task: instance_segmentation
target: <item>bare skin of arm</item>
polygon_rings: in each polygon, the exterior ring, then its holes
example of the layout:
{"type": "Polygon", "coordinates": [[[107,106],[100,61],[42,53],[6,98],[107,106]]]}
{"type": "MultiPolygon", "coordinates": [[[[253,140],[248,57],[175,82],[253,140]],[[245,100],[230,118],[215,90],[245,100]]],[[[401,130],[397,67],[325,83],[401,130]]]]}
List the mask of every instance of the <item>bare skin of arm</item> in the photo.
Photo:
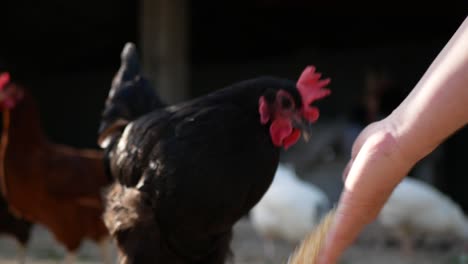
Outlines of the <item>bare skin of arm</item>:
{"type": "Polygon", "coordinates": [[[343,253],[357,237],[364,227],[375,219],[395,187],[415,164],[431,152],[448,137],[468,123],[468,19],[467,17],[453,36],[436,58],[412,91],[407,97],[387,118],[369,125],[363,130],[354,143],[351,158],[344,173],[345,186],[338,205],[334,222],[321,253],[319,264],[332,264],[337,262],[343,253]]]}

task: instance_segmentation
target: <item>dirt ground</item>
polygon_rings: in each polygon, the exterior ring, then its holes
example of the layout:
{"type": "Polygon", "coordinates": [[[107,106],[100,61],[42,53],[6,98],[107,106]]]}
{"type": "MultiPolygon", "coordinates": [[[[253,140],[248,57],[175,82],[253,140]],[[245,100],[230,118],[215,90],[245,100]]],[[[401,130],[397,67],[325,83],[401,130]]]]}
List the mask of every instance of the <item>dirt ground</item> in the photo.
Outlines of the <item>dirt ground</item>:
{"type": "MultiPolygon", "coordinates": [[[[406,256],[399,250],[397,246],[387,247],[377,245],[375,239],[382,232],[375,226],[365,231],[355,245],[350,248],[343,257],[342,264],[460,264],[468,263],[468,255],[464,255],[459,249],[454,248],[443,250],[418,249],[410,256],[406,256]]],[[[235,233],[232,247],[235,255],[233,264],[285,264],[288,258],[295,246],[281,241],[274,241],[274,256],[267,256],[265,249],[265,240],[258,236],[255,232],[247,219],[242,219],[235,227],[235,233]]],[[[36,226],[34,230],[32,239],[28,248],[28,255],[26,263],[33,264],[49,264],[62,263],[64,252],[63,248],[57,244],[46,230],[40,226],[36,226]]],[[[17,250],[15,242],[11,238],[5,237],[0,238],[0,264],[17,264],[16,256],[17,250]]],[[[85,242],[82,246],[78,254],[78,264],[91,264],[102,263],[98,247],[90,242],[85,242]]]]}
{"type": "MultiPolygon", "coordinates": [[[[418,248],[410,255],[406,255],[401,252],[397,244],[391,245],[385,245],[383,240],[379,238],[383,231],[380,227],[374,224],[365,230],[355,244],[345,253],[341,262],[343,264],[442,264],[460,264],[468,263],[468,255],[464,255],[459,247],[455,245],[445,249],[427,248],[418,248]]],[[[242,220],[236,227],[236,234],[233,242],[233,246],[236,256],[234,264],[286,264],[288,257],[294,249],[294,245],[279,241],[274,241],[274,258],[269,258],[266,253],[263,246],[265,241],[256,234],[248,220],[242,220]]]]}

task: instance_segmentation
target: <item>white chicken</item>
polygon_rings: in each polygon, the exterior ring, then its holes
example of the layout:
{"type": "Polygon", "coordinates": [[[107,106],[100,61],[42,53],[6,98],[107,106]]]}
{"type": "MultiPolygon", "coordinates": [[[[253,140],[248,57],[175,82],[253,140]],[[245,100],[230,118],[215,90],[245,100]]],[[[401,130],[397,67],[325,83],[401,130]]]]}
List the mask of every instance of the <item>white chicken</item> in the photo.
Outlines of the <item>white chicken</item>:
{"type": "Polygon", "coordinates": [[[442,235],[464,240],[468,240],[468,221],[459,205],[457,204],[448,197],[429,184],[417,179],[406,177],[395,189],[382,209],[378,217],[378,221],[385,227],[393,231],[400,241],[402,249],[407,255],[413,252],[413,238],[420,236],[434,236],[438,237],[442,235]]]}
{"type": "Polygon", "coordinates": [[[265,249],[270,256],[274,252],[273,248],[272,240],[276,239],[295,244],[299,242],[319,223],[321,219],[328,211],[330,207],[330,203],[328,197],[322,190],[311,184],[300,179],[296,174],[293,167],[280,163],[271,186],[262,198],[253,208],[250,213],[250,217],[253,227],[260,235],[266,239],[265,249]]]}

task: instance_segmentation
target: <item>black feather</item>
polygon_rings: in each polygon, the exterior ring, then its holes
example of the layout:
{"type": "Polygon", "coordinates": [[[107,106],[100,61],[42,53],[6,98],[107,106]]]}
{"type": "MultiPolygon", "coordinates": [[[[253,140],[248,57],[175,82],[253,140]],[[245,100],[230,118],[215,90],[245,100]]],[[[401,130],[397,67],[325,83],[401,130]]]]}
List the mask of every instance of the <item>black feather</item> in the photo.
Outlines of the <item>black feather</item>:
{"type": "Polygon", "coordinates": [[[135,47],[133,43],[127,43],[124,48],[121,54],[121,65],[118,71],[112,81],[112,85],[102,114],[101,123],[98,132],[101,136],[105,137],[109,136],[111,140],[116,137],[119,137],[124,128],[126,123],[130,122],[147,113],[155,109],[167,106],[160,98],[148,79],[142,75],[138,55],[135,47]]]}

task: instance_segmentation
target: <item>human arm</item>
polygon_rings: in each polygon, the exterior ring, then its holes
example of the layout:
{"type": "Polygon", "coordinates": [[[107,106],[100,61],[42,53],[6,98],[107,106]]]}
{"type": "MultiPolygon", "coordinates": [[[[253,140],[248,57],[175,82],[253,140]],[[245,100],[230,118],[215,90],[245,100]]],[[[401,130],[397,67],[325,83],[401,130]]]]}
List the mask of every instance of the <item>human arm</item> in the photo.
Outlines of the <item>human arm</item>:
{"type": "Polygon", "coordinates": [[[408,171],[421,159],[435,149],[438,145],[468,122],[468,17],[461,25],[428,69],[416,86],[403,102],[386,118],[370,125],[364,129],[354,143],[350,161],[344,174],[345,180],[345,186],[338,205],[333,225],[321,254],[320,264],[331,264],[336,263],[340,256],[359,234],[365,225],[373,221],[397,184],[406,176],[408,171]]]}

